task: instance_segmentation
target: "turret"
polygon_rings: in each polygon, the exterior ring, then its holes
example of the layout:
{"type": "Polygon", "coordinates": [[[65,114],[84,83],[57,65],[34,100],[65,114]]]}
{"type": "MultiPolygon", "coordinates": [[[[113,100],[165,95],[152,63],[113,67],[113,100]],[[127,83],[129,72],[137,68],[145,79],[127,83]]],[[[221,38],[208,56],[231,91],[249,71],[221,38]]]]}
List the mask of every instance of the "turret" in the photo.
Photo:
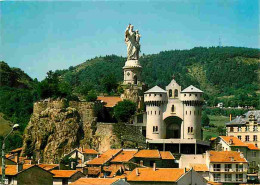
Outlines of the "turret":
{"type": "Polygon", "coordinates": [[[183,104],[184,124],[183,139],[201,139],[201,124],[202,106],[204,101],[203,98],[203,91],[191,85],[182,91],[181,92],[181,100],[183,104]]]}
{"type": "Polygon", "coordinates": [[[144,100],[146,107],[147,119],[146,134],[146,138],[149,139],[164,139],[166,136],[166,126],[163,120],[163,116],[164,106],[167,102],[167,92],[159,87],[157,86],[156,86],[151,89],[145,92],[144,95],[144,100]]]}

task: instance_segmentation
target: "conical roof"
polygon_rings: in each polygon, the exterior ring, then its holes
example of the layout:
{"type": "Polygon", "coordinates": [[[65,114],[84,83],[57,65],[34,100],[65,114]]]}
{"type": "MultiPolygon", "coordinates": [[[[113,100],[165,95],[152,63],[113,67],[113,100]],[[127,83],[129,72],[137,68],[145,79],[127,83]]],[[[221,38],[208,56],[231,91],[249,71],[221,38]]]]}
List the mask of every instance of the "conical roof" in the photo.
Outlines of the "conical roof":
{"type": "Polygon", "coordinates": [[[185,93],[202,93],[204,92],[199,89],[191,85],[182,91],[180,92],[185,93]]]}
{"type": "Polygon", "coordinates": [[[158,86],[157,85],[155,86],[144,93],[166,93],[168,92],[158,86]]]}

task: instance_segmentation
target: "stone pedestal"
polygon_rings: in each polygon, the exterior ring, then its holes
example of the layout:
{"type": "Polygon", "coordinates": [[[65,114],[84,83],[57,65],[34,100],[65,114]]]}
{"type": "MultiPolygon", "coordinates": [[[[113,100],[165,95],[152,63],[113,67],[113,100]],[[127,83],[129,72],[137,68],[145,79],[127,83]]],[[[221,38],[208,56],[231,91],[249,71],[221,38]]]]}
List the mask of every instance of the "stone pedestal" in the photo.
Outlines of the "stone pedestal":
{"type": "Polygon", "coordinates": [[[138,60],[127,60],[124,67],[123,66],[124,74],[124,80],[123,84],[128,84],[137,85],[141,83],[141,72],[142,68],[141,65],[140,65],[138,60]]]}

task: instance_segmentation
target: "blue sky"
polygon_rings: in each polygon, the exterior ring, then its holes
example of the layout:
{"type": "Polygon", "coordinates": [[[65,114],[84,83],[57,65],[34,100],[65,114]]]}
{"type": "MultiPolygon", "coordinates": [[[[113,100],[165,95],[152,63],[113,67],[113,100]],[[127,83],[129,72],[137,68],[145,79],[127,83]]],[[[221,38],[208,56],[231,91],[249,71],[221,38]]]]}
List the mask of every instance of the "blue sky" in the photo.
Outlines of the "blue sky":
{"type": "Polygon", "coordinates": [[[59,2],[49,1],[41,2],[37,1],[15,2],[6,1],[0,2],[1,39],[0,50],[0,60],[3,60],[13,67],[19,67],[32,77],[41,80],[45,77],[47,71],[51,70],[62,69],[77,65],[92,57],[114,54],[122,56],[126,56],[126,47],[124,41],[124,31],[128,23],[132,23],[142,36],[141,41],[141,52],[147,54],[151,54],[166,50],[179,49],[188,49],[199,46],[209,47],[218,45],[220,36],[223,46],[238,46],[254,48],[260,48],[259,35],[259,0],[176,0],[174,1],[68,1],[59,2]]]}

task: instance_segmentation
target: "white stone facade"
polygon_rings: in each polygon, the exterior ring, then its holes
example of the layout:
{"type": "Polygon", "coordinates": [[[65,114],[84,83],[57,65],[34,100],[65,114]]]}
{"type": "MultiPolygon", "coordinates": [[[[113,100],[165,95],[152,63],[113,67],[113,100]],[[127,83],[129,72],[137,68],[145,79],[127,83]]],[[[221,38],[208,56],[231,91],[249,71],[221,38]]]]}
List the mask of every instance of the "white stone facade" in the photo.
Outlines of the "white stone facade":
{"type": "Polygon", "coordinates": [[[160,87],[156,86],[149,90],[144,93],[144,100],[146,107],[146,114],[147,118],[146,129],[146,137],[148,140],[159,139],[201,139],[201,118],[203,99],[203,92],[195,87],[190,86],[181,92],[181,86],[178,85],[174,79],[170,83],[167,87],[166,85],[166,90],[161,89],[160,87]]]}

